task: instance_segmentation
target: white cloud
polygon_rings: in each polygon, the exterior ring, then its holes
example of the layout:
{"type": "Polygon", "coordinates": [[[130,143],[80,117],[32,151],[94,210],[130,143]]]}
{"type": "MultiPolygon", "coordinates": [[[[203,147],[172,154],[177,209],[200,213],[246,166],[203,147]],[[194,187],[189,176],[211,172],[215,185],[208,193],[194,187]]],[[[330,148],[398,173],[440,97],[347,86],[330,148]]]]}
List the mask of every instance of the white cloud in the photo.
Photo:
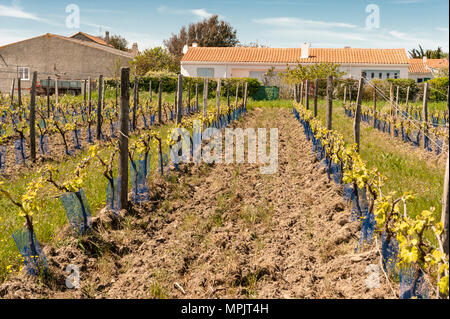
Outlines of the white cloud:
{"type": "Polygon", "coordinates": [[[405,5],[411,4],[422,3],[425,1],[423,0],[394,0],[396,1],[392,1],[392,3],[397,4],[407,4],[405,5]]]}
{"type": "Polygon", "coordinates": [[[209,18],[214,15],[213,14],[208,12],[204,9],[203,8],[201,9],[196,9],[188,10],[195,15],[196,15],[201,18],[209,18]]]}
{"type": "Polygon", "coordinates": [[[42,22],[50,25],[57,26],[61,26],[61,24],[42,18],[38,17],[36,14],[24,11],[23,9],[19,7],[15,0],[11,6],[1,5],[0,6],[0,16],[19,19],[34,20],[32,21],[42,22]]]}
{"type": "Polygon", "coordinates": [[[308,20],[292,17],[274,17],[276,18],[271,18],[255,19],[252,21],[258,24],[262,24],[281,27],[295,27],[304,26],[327,27],[350,28],[350,29],[357,28],[357,26],[352,24],[347,23],[335,22],[328,22],[316,20],[308,20]]]}
{"type": "Polygon", "coordinates": [[[205,8],[195,9],[185,9],[187,10],[169,8],[169,7],[163,5],[158,7],[157,10],[158,13],[165,13],[175,15],[184,15],[191,14],[196,16],[200,18],[208,18],[214,15],[213,13],[208,12],[205,8]]]}
{"type": "Polygon", "coordinates": [[[96,31],[100,30],[104,31],[111,30],[112,28],[112,27],[104,25],[97,24],[86,21],[81,21],[80,23],[83,25],[96,29],[96,31]]]}
{"type": "Polygon", "coordinates": [[[436,27],[435,30],[443,32],[449,33],[449,28],[447,27],[436,27]]]}
{"type": "Polygon", "coordinates": [[[0,5],[0,16],[15,18],[21,19],[25,19],[37,21],[41,21],[44,19],[39,18],[39,17],[32,13],[26,12],[15,4],[11,6],[0,5]]]}
{"type": "Polygon", "coordinates": [[[33,37],[40,35],[40,34],[30,31],[8,29],[4,29],[0,28],[0,46],[1,46],[13,43],[27,39],[33,37]]]}
{"type": "Polygon", "coordinates": [[[270,17],[272,18],[254,19],[253,23],[257,24],[258,30],[256,36],[272,39],[273,43],[271,45],[276,46],[282,44],[288,47],[299,47],[302,42],[310,42],[313,46],[338,47],[336,48],[347,46],[367,48],[404,48],[408,50],[420,44],[427,48],[434,48],[440,45],[444,50],[448,50],[448,28],[442,27],[417,30],[395,30],[379,28],[380,29],[367,29],[363,26],[358,26],[350,23],[319,21],[317,20],[306,20],[294,17],[270,17]],[[443,32],[436,32],[438,30],[443,32]]]}
{"type": "Polygon", "coordinates": [[[127,32],[125,31],[120,34],[128,40],[128,43],[130,48],[132,44],[136,42],[140,51],[158,46],[161,46],[163,42],[163,38],[156,38],[151,35],[147,33],[133,32],[127,32]]]}

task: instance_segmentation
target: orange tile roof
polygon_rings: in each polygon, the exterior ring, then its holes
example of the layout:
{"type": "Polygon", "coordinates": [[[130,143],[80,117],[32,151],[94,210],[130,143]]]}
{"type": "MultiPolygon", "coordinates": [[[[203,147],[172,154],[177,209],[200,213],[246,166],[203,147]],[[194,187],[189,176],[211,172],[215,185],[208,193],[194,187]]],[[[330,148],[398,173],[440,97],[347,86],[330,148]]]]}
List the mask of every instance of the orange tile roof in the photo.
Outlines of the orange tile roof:
{"type": "Polygon", "coordinates": [[[444,67],[448,67],[449,65],[449,61],[446,59],[427,59],[427,63],[426,61],[427,66],[434,69],[438,69],[444,67]]]}
{"type": "Polygon", "coordinates": [[[405,49],[371,49],[349,48],[327,49],[329,48],[310,48],[309,57],[305,59],[301,59],[301,48],[259,48],[237,47],[189,47],[188,51],[182,58],[181,62],[209,62],[240,63],[244,62],[253,63],[318,63],[322,62],[341,63],[345,63],[392,64],[408,64],[409,62],[405,49]]]}
{"type": "Polygon", "coordinates": [[[426,68],[426,66],[422,63],[414,63],[409,66],[408,71],[410,73],[416,73],[427,74],[431,73],[430,69],[426,68]]]}
{"type": "Polygon", "coordinates": [[[431,69],[438,69],[444,67],[448,67],[449,63],[450,62],[446,59],[427,59],[426,63],[425,64],[422,58],[413,58],[415,59],[410,59],[410,65],[408,71],[410,73],[418,73],[427,74],[431,73],[431,69]]]}
{"type": "Polygon", "coordinates": [[[109,46],[110,46],[107,42],[100,38],[86,33],[80,31],[80,32],[77,33],[71,36],[70,38],[74,38],[76,35],[80,34],[88,38],[94,42],[102,45],[109,46]]]}

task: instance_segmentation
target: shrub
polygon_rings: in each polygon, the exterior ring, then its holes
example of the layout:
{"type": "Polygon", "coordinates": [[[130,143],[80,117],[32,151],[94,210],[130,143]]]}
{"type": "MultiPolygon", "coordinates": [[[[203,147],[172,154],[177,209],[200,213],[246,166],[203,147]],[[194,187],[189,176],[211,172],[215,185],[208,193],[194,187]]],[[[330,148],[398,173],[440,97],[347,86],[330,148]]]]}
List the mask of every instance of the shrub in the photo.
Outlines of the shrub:
{"type": "Polygon", "coordinates": [[[441,78],[436,78],[428,81],[429,85],[429,100],[432,101],[443,101],[447,100],[448,89],[449,85],[449,77],[439,77],[441,78]]]}
{"type": "MultiPolygon", "coordinates": [[[[145,76],[139,78],[139,86],[140,90],[148,91],[150,80],[152,81],[152,91],[157,93],[160,79],[163,81],[162,87],[162,91],[168,93],[172,93],[176,92],[177,84],[177,75],[169,72],[150,72],[145,76]]],[[[248,82],[248,97],[253,96],[259,89],[261,85],[257,79],[251,78],[231,78],[229,79],[222,79],[221,96],[226,96],[227,92],[227,82],[230,81],[230,96],[234,97],[236,89],[237,83],[239,83],[239,97],[242,98],[243,94],[243,83],[248,82]]],[[[191,92],[195,94],[195,84],[198,83],[200,94],[203,90],[204,79],[196,77],[183,77],[183,90],[187,91],[189,87],[189,82],[191,85],[191,92]]],[[[214,79],[209,79],[208,84],[208,95],[210,98],[215,96],[217,88],[217,81],[214,79]]],[[[115,87],[116,79],[106,79],[105,82],[107,87],[115,87]]],[[[130,87],[134,87],[134,77],[130,81],[130,87]]]]}

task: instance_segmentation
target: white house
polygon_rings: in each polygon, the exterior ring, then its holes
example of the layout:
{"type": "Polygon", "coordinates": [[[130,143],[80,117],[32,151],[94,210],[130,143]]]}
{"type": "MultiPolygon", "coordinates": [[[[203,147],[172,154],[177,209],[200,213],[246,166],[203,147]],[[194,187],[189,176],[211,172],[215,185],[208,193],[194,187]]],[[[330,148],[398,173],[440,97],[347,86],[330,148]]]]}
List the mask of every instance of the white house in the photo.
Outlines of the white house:
{"type": "Polygon", "coordinates": [[[446,59],[429,59],[426,57],[422,57],[424,58],[410,59],[409,76],[410,79],[414,79],[418,83],[424,82],[430,79],[434,78],[441,68],[448,67],[450,62],[446,59]]]}
{"type": "Polygon", "coordinates": [[[309,64],[326,62],[340,64],[340,70],[347,73],[345,77],[358,78],[362,75],[369,79],[408,78],[409,59],[404,49],[367,49],[344,47],[346,48],[311,48],[309,44],[304,43],[301,48],[261,48],[239,47],[199,47],[195,44],[191,47],[185,49],[185,54],[181,61],[181,72],[183,76],[194,77],[228,78],[235,77],[252,77],[261,80],[266,72],[273,67],[275,72],[286,72],[287,65],[294,66],[300,63],[305,65],[309,64]]]}

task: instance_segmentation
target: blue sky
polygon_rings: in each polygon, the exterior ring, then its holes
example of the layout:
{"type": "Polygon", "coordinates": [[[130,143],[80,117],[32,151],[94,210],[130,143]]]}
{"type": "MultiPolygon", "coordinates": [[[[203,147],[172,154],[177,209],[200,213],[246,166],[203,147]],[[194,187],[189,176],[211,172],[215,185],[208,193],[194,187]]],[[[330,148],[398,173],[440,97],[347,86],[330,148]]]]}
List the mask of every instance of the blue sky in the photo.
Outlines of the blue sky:
{"type": "Polygon", "coordinates": [[[161,45],[163,40],[178,32],[181,26],[200,20],[213,14],[217,14],[237,29],[239,40],[244,43],[256,42],[273,47],[300,47],[302,42],[310,42],[313,47],[342,47],[346,46],[366,48],[404,48],[408,50],[421,44],[426,48],[443,47],[446,52],[449,47],[449,2],[442,0],[385,0],[381,1],[351,0],[264,0],[180,1],[176,0],[156,1],[72,0],[68,1],[54,0],[0,0],[0,45],[10,43],[46,33],[54,33],[69,36],[80,30],[97,36],[107,30],[112,34],[119,34],[126,37],[130,43],[137,42],[140,49],[161,45]],[[66,7],[70,4],[76,4],[80,11],[80,29],[67,28],[66,23],[66,7]],[[366,21],[368,14],[365,7],[370,4],[376,4],[379,9],[379,27],[367,28],[366,21]]]}

